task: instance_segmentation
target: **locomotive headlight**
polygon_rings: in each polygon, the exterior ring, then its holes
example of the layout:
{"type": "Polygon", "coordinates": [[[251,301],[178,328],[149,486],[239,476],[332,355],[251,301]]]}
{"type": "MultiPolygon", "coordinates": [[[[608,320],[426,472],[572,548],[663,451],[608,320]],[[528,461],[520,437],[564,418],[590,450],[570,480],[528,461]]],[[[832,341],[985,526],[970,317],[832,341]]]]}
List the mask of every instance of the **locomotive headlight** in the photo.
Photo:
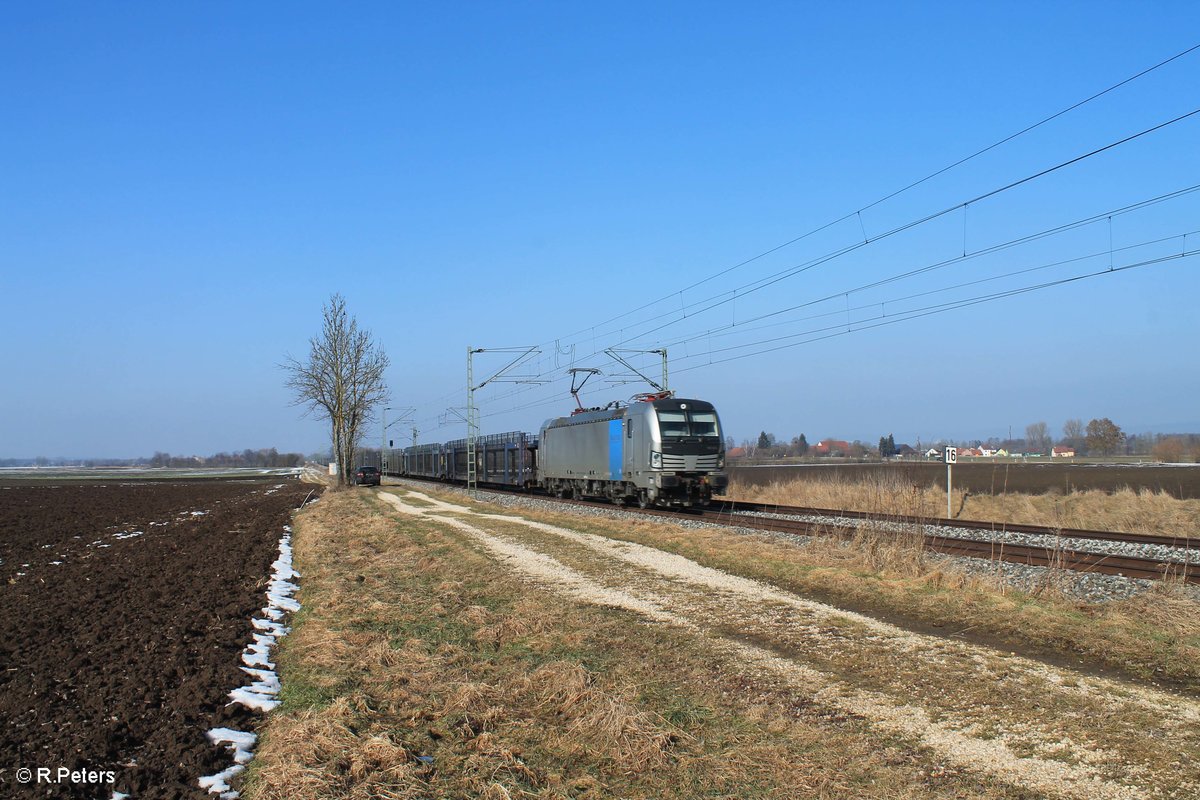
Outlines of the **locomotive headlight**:
{"type": "Polygon", "coordinates": [[[662,469],[662,454],[657,451],[651,451],[650,458],[651,467],[653,468],[662,469]]]}
{"type": "Polygon", "coordinates": [[[725,463],[725,455],[721,453],[718,457],[716,464],[717,470],[724,469],[725,463]]]}

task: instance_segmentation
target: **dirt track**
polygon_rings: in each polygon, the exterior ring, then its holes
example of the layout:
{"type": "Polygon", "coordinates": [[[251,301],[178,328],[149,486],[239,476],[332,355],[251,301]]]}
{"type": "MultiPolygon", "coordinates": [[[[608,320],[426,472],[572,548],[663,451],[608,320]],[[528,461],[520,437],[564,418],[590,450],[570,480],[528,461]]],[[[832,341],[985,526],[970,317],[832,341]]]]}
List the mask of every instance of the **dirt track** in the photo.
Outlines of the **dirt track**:
{"type": "Polygon", "coordinates": [[[640,615],[647,626],[666,625],[694,633],[718,652],[735,656],[741,678],[754,687],[750,695],[779,686],[832,712],[861,718],[880,734],[905,740],[956,768],[986,774],[1013,787],[1019,796],[1128,800],[1141,797],[1192,798],[1200,788],[1197,770],[1199,706],[1193,698],[1176,696],[1145,685],[1088,675],[965,642],[913,633],[862,615],[841,611],[766,584],[709,568],[664,550],[524,518],[518,513],[483,513],[412,490],[396,489],[379,494],[399,515],[436,522],[467,537],[511,571],[569,601],[620,608],[640,615]]]}
{"type": "Polygon", "coordinates": [[[312,487],[291,479],[0,487],[0,778],[0,796],[110,798],[114,789],[139,798],[203,798],[195,780],[229,766],[229,754],[206,743],[204,732],[215,726],[246,727],[251,714],[239,706],[227,707],[227,692],[245,682],[237,656],[251,637],[250,616],[264,604],[263,592],[282,530],[312,487]],[[22,767],[116,772],[114,782],[21,786],[16,771],[22,767]]]}

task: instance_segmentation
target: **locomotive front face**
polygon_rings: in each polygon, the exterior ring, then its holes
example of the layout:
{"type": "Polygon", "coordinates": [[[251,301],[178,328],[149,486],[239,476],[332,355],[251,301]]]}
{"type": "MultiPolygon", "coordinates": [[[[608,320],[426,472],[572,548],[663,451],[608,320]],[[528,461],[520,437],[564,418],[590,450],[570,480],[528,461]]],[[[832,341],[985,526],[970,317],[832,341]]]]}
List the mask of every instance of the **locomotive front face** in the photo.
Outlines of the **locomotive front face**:
{"type": "Polygon", "coordinates": [[[712,494],[722,494],[727,486],[727,478],[723,473],[725,454],[723,435],[718,415],[712,404],[704,401],[672,398],[645,403],[636,415],[644,419],[648,434],[642,451],[644,476],[651,499],[660,503],[692,505],[706,503],[712,494]]]}
{"type": "Polygon", "coordinates": [[[671,471],[713,471],[723,468],[724,453],[723,438],[717,413],[711,404],[703,401],[670,399],[652,402],[657,422],[657,435],[653,440],[654,451],[661,455],[655,456],[652,452],[653,467],[671,471]]]}

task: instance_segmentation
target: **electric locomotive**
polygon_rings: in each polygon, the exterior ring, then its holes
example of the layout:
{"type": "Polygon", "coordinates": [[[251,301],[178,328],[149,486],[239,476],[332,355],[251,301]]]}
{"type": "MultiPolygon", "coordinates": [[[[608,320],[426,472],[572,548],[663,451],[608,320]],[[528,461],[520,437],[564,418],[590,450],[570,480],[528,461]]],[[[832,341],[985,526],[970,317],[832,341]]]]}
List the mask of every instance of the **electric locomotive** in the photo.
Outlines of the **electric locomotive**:
{"type": "Polygon", "coordinates": [[[724,473],[725,449],[719,418],[713,404],[700,400],[675,398],[666,392],[643,396],[629,405],[573,412],[572,416],[550,419],[542,426],[538,440],[537,483],[558,496],[606,497],[614,501],[640,505],[707,506],[713,494],[723,494],[729,481],[724,473]]]}

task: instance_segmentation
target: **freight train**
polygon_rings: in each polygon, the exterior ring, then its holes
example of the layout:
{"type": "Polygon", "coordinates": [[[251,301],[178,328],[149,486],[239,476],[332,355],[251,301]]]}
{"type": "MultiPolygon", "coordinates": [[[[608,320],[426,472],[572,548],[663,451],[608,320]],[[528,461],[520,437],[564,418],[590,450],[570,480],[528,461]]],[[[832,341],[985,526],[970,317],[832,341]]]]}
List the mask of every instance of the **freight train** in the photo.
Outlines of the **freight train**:
{"type": "MultiPolygon", "coordinates": [[[[709,401],[675,398],[666,393],[644,396],[628,404],[613,403],[603,408],[578,410],[569,416],[546,420],[537,435],[515,432],[485,436],[476,439],[476,475],[478,483],[543,490],[560,497],[607,498],[615,502],[641,506],[704,506],[727,489],[724,437],[717,412],[709,401]]],[[[462,439],[441,444],[427,444],[388,451],[386,474],[399,477],[420,477],[462,482],[467,478],[467,441],[462,439]]]]}

